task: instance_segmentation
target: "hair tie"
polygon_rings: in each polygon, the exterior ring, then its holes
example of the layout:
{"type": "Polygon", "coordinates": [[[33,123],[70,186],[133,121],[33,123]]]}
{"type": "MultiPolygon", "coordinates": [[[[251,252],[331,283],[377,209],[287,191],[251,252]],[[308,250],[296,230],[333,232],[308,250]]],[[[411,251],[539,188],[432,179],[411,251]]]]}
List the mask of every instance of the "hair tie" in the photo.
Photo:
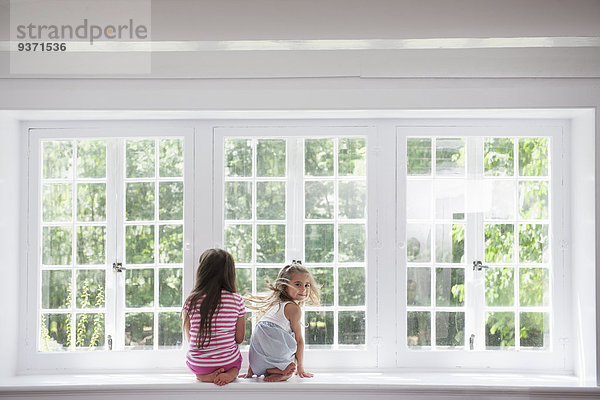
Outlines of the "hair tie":
{"type": "Polygon", "coordinates": [[[292,261],[291,265],[294,266],[302,266],[302,261],[300,260],[292,260],[292,261]]]}

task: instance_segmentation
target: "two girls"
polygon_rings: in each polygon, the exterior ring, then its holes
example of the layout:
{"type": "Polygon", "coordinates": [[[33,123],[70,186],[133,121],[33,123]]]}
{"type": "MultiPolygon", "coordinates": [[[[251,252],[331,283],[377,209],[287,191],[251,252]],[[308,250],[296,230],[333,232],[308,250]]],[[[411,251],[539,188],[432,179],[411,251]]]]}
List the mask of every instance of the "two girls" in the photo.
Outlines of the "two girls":
{"type": "MultiPolygon", "coordinates": [[[[232,381],[237,375],[241,367],[242,359],[238,346],[245,338],[245,306],[242,298],[237,292],[233,257],[222,249],[209,249],[202,254],[196,276],[194,289],[186,301],[182,312],[183,328],[190,346],[187,356],[187,365],[196,375],[198,380],[224,385],[232,381]]],[[[249,352],[249,372],[239,377],[265,376],[264,380],[271,382],[288,380],[295,371],[301,377],[313,377],[311,373],[304,370],[304,343],[301,331],[301,307],[308,299],[315,305],[319,304],[320,292],[309,271],[299,263],[295,261],[281,270],[274,285],[268,284],[271,294],[264,296],[250,296],[249,300],[252,304],[249,308],[258,311],[261,318],[253,332],[249,352]]]]}

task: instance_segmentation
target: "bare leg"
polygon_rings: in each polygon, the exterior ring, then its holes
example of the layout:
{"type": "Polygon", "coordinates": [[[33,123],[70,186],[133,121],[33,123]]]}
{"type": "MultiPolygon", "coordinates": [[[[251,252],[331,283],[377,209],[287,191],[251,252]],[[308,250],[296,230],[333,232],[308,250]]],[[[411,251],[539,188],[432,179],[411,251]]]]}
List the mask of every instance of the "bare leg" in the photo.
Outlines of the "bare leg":
{"type": "Polygon", "coordinates": [[[228,370],[217,375],[214,380],[214,383],[220,386],[226,385],[236,378],[239,371],[238,367],[233,367],[228,370]]]}
{"type": "Polygon", "coordinates": [[[286,381],[294,374],[292,373],[291,373],[287,375],[279,374],[275,374],[265,375],[264,380],[266,382],[279,382],[286,381]]]}
{"type": "Polygon", "coordinates": [[[292,362],[283,370],[276,368],[270,368],[265,371],[269,374],[285,375],[289,375],[291,374],[295,371],[296,367],[296,363],[292,362]]]}
{"type": "Polygon", "coordinates": [[[206,382],[214,382],[215,378],[221,373],[225,371],[224,370],[223,368],[218,368],[220,369],[217,369],[211,373],[207,374],[196,374],[196,376],[199,381],[206,382]]]}

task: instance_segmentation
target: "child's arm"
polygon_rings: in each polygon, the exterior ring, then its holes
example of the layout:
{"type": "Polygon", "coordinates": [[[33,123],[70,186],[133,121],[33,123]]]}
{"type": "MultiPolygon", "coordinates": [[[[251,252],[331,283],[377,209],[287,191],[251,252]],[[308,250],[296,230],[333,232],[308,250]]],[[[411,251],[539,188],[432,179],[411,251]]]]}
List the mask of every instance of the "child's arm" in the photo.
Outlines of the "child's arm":
{"type": "Polygon", "coordinates": [[[289,303],[285,306],[284,315],[288,318],[290,322],[291,328],[294,333],[297,344],[296,357],[297,365],[296,370],[296,374],[301,377],[313,377],[314,375],[304,370],[303,364],[304,342],[302,335],[301,326],[301,317],[302,313],[300,307],[295,303],[289,303]]]}
{"type": "Polygon", "coordinates": [[[244,340],[245,336],[245,315],[243,315],[238,318],[236,325],[235,340],[237,344],[241,344],[244,340]]]}

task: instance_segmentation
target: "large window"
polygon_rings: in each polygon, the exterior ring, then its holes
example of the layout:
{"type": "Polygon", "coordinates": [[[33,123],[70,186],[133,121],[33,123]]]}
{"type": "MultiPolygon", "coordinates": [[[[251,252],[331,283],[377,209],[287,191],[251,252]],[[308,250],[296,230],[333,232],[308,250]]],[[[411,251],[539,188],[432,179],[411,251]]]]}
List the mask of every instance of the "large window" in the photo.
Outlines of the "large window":
{"type": "MultiPolygon", "coordinates": [[[[196,130],[139,126],[129,129],[30,129],[29,221],[27,318],[24,364],[39,370],[64,369],[143,368],[185,368],[179,318],[182,302],[191,289],[199,256],[205,248],[220,246],[231,252],[236,260],[238,286],[242,294],[260,294],[283,266],[293,260],[302,260],[322,287],[322,303],[303,307],[303,330],[310,368],[351,368],[390,367],[423,368],[483,367],[549,370],[573,369],[567,277],[565,245],[569,236],[565,179],[565,126],[558,122],[504,121],[461,121],[448,124],[373,120],[363,126],[354,121],[301,122],[296,125],[256,123],[228,127],[206,123],[196,130]]],[[[257,316],[248,312],[245,351],[257,316]]]]}
{"type": "MultiPolygon", "coordinates": [[[[266,291],[265,281],[274,282],[281,267],[293,259],[301,259],[311,270],[316,280],[322,287],[322,300],[320,306],[308,304],[304,316],[305,340],[309,348],[336,348],[340,346],[365,345],[366,307],[365,289],[367,206],[366,180],[367,142],[365,137],[346,136],[326,137],[249,137],[223,136],[223,215],[224,221],[223,244],[236,258],[238,283],[242,293],[255,294],[266,291]]],[[[248,314],[247,341],[255,322],[248,314]]]]}

